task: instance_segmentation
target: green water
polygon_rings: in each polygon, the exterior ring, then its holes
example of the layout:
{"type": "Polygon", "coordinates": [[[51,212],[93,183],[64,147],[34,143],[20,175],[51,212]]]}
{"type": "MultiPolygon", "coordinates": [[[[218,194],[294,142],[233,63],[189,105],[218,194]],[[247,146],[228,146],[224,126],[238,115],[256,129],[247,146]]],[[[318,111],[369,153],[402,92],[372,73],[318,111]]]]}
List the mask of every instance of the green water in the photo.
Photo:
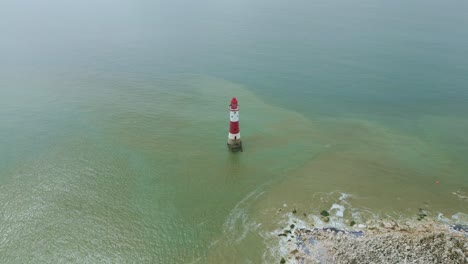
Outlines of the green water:
{"type": "Polygon", "coordinates": [[[450,223],[468,223],[468,105],[468,5],[463,1],[438,2],[428,1],[382,3],[373,1],[336,2],[304,1],[289,3],[278,1],[175,1],[65,2],[50,0],[40,4],[0,3],[0,222],[0,263],[269,263],[278,261],[280,244],[275,232],[290,223],[292,209],[297,208],[296,220],[321,225],[315,218],[321,210],[342,205],[345,209],[342,217],[333,210],[332,224],[343,228],[346,220],[355,219],[359,224],[374,218],[415,218],[419,208],[425,208],[431,217],[450,223]],[[227,152],[228,104],[233,95],[240,101],[240,126],[245,152],[234,154],[227,152]]]}

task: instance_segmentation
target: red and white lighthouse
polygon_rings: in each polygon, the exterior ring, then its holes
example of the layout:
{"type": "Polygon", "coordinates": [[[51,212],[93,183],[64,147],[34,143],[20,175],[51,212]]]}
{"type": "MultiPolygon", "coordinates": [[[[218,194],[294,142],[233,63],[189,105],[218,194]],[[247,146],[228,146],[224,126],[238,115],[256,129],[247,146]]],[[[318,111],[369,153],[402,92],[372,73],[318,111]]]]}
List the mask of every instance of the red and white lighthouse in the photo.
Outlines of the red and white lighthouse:
{"type": "Polygon", "coordinates": [[[231,151],[243,151],[242,144],[240,137],[239,118],[239,106],[236,97],[231,98],[230,111],[230,123],[227,146],[228,144],[228,146],[231,151]]]}

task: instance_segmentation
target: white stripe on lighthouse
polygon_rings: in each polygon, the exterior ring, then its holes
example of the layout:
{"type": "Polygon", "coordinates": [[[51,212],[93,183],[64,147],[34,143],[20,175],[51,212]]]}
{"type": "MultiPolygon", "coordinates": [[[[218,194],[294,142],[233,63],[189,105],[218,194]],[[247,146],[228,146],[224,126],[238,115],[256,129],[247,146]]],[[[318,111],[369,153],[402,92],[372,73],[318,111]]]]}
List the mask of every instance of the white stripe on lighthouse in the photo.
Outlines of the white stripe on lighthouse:
{"type": "Polygon", "coordinates": [[[235,134],[229,133],[228,138],[233,140],[236,139],[240,139],[240,133],[235,134]]]}
{"type": "Polygon", "coordinates": [[[233,122],[238,122],[239,120],[239,115],[238,111],[230,111],[230,121],[233,122]]]}

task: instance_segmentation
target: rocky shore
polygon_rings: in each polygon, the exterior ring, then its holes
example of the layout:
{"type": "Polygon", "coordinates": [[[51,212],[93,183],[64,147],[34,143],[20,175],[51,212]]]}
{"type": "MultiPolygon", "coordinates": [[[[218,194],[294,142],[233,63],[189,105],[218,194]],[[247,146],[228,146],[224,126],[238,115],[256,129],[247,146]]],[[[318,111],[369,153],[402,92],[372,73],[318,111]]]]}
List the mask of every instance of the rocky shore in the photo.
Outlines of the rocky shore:
{"type": "Polygon", "coordinates": [[[285,241],[285,246],[288,253],[280,259],[280,263],[398,263],[468,263],[468,228],[464,226],[450,226],[428,219],[423,222],[412,222],[398,223],[394,221],[375,221],[352,231],[346,231],[333,228],[318,228],[312,229],[296,228],[294,224],[290,225],[288,230],[278,236],[285,241]]]}

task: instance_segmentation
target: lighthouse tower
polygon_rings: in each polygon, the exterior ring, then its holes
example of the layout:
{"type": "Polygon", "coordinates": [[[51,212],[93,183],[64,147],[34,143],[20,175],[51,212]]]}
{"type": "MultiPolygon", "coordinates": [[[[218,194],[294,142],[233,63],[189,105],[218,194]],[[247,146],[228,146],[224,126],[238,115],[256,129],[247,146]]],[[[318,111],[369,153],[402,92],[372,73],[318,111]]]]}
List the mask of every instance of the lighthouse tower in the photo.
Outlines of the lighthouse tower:
{"type": "Polygon", "coordinates": [[[240,138],[239,119],[239,107],[237,99],[234,96],[231,100],[230,109],[230,124],[229,131],[228,140],[227,144],[229,149],[234,152],[239,151],[243,152],[242,143],[240,138]]]}

